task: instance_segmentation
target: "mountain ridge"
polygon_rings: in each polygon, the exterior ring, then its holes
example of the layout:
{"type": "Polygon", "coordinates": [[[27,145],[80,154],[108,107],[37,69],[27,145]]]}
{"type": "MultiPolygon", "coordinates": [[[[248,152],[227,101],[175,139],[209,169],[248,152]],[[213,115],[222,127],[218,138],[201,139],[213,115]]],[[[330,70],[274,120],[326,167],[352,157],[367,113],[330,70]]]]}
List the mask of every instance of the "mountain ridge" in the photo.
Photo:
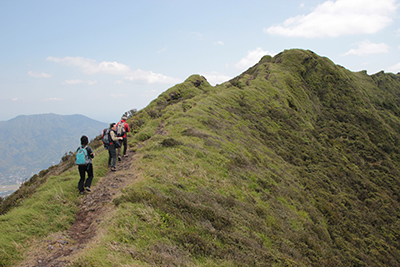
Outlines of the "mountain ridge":
{"type": "MultiPolygon", "coordinates": [[[[76,199],[77,172],[74,168],[48,176],[44,173],[35,178],[43,184],[25,203],[16,205],[0,218],[0,224],[17,225],[21,232],[8,237],[0,231],[2,265],[19,264],[22,259],[9,256],[23,251],[25,263],[40,262],[45,266],[58,263],[80,266],[305,266],[400,266],[400,224],[398,219],[400,214],[400,151],[397,145],[400,139],[398,108],[400,101],[400,75],[379,73],[370,76],[363,72],[354,73],[311,51],[291,49],[272,57],[266,55],[256,65],[230,81],[213,87],[202,76],[194,75],[167,90],[127,121],[133,131],[128,137],[132,161],[127,169],[121,169],[114,173],[107,172],[107,152],[99,150],[101,143],[98,138],[91,144],[96,148],[94,194],[76,199]],[[95,219],[90,227],[97,235],[85,241],[87,249],[73,248],[74,237],[67,232],[80,224],[78,212],[89,213],[105,207],[110,211],[95,219]],[[41,254],[47,243],[40,242],[47,239],[58,240],[53,236],[60,231],[68,245],[55,260],[51,251],[41,254]],[[17,214],[28,210],[34,219],[41,216],[33,213],[37,205],[46,214],[40,224],[31,221],[29,227],[17,222],[25,217],[17,214]],[[103,184],[107,181],[120,190],[114,195],[105,193],[103,184]],[[40,251],[33,246],[22,247],[17,245],[28,239],[33,244],[42,243],[40,251]],[[93,199],[102,194],[106,194],[113,202],[99,203],[93,199]],[[29,228],[39,233],[24,237],[29,228]],[[50,215],[56,208],[59,219],[50,215]],[[44,208],[37,198],[50,208],[44,208]]],[[[67,167],[73,158],[63,161],[67,167]]]]}

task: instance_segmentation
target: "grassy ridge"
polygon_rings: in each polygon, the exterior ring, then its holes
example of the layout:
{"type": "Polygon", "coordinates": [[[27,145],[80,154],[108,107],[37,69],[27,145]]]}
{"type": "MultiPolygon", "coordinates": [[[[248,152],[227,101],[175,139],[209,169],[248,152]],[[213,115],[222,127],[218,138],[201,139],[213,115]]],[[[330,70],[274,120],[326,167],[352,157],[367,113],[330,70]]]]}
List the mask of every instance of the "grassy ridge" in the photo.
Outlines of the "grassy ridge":
{"type": "Polygon", "coordinates": [[[116,211],[113,217],[103,222],[104,235],[74,262],[75,266],[355,266],[400,266],[399,237],[400,151],[398,147],[400,134],[399,109],[400,80],[398,75],[380,73],[370,76],[363,72],[353,73],[309,51],[299,50],[288,50],[274,57],[266,56],[256,65],[227,83],[213,87],[201,76],[194,75],[163,93],[146,108],[136,113],[129,121],[136,135],[128,140],[135,149],[138,157],[133,166],[139,178],[136,183],[115,200],[116,211]]]}
{"type": "Polygon", "coordinates": [[[370,77],[364,73],[353,73],[309,51],[290,50],[273,57],[264,57],[258,64],[230,82],[212,88],[201,76],[192,76],[184,83],[171,88],[134,118],[145,122],[137,137],[146,144],[136,152],[141,156],[135,167],[140,171],[141,181],[115,201],[119,211],[117,216],[109,222],[109,234],[101,245],[80,259],[79,265],[97,266],[93,260],[100,255],[108,255],[101,259],[105,266],[112,263],[131,264],[201,266],[398,266],[400,261],[398,240],[400,232],[398,220],[399,168],[397,98],[398,75],[378,74],[370,77]],[[393,90],[388,92],[382,90],[384,84],[393,90]],[[161,127],[166,135],[157,134],[161,127]],[[113,246],[107,245],[112,240],[113,246]]]}

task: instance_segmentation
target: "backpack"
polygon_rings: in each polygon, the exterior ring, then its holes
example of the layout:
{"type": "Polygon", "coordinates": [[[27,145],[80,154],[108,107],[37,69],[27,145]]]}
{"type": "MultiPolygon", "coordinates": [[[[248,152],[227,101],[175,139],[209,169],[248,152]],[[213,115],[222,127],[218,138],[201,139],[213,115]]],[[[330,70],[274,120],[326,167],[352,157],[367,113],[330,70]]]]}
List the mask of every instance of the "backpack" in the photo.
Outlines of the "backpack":
{"type": "Polygon", "coordinates": [[[75,164],[78,165],[86,165],[90,162],[87,150],[86,151],[86,146],[84,147],[80,146],[77,151],[75,164]]]}
{"type": "Polygon", "coordinates": [[[117,126],[117,130],[116,132],[118,137],[123,137],[125,134],[125,122],[119,122],[119,124],[117,126]]]}
{"type": "Polygon", "coordinates": [[[107,128],[103,130],[102,139],[102,141],[104,145],[104,147],[108,147],[107,146],[112,144],[111,136],[110,135],[110,130],[111,129],[107,128]]]}

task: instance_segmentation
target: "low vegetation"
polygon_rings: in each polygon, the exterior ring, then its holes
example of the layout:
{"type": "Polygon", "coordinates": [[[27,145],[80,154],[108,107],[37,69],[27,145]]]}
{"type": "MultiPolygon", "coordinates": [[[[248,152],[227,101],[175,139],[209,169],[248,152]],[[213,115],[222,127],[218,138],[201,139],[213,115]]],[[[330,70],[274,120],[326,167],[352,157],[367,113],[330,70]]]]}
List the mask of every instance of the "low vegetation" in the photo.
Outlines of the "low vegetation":
{"type": "MultiPolygon", "coordinates": [[[[213,88],[202,76],[194,75],[163,93],[144,109],[133,113],[128,121],[135,134],[129,138],[129,146],[135,150],[137,159],[133,165],[138,178],[132,186],[123,189],[122,194],[114,199],[115,213],[102,223],[103,231],[96,243],[74,260],[74,266],[400,266],[400,225],[399,221],[400,167],[400,121],[399,117],[400,75],[380,73],[370,76],[363,72],[353,73],[310,51],[288,50],[274,57],[266,56],[256,65],[237,77],[213,88]]],[[[10,208],[0,219],[0,265],[7,266],[19,263],[18,252],[24,252],[38,240],[52,232],[65,231],[73,220],[77,205],[75,178],[78,172],[74,168],[46,178],[33,195],[10,208]]],[[[107,155],[103,152],[95,161],[98,178],[104,175],[107,155]]]]}

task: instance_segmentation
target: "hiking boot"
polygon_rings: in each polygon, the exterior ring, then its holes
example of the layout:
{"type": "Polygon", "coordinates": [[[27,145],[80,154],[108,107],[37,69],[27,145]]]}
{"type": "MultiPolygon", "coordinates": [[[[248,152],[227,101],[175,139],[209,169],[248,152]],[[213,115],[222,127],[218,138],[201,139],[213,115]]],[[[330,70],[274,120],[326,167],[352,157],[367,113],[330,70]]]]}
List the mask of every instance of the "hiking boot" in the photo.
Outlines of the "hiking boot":
{"type": "Polygon", "coordinates": [[[84,189],[88,192],[91,192],[91,189],[88,187],[87,187],[84,189]]]}
{"type": "Polygon", "coordinates": [[[122,156],[124,157],[128,157],[128,155],[126,154],[124,155],[122,156]]]}
{"type": "Polygon", "coordinates": [[[80,191],[80,195],[84,195],[85,193],[85,191],[80,191]]]}
{"type": "Polygon", "coordinates": [[[111,167],[111,171],[116,171],[116,167],[111,167]]]}
{"type": "Polygon", "coordinates": [[[118,161],[121,161],[121,156],[118,156],[118,161]]]}

